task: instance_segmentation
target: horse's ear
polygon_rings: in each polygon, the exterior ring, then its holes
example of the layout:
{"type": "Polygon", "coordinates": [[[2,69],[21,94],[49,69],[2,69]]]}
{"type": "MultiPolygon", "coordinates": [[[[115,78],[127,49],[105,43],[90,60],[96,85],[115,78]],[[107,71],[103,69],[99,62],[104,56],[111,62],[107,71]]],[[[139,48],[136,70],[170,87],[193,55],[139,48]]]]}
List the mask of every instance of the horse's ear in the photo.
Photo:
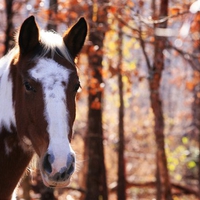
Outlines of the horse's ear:
{"type": "Polygon", "coordinates": [[[83,45],[87,34],[87,24],[84,18],[82,18],[84,17],[80,18],[78,22],[73,26],[72,26],[69,30],[63,37],[64,42],[69,51],[70,55],[74,58],[76,57],[82,48],[83,45]]]}
{"type": "Polygon", "coordinates": [[[39,30],[35,21],[35,20],[34,16],[31,16],[25,20],[22,25],[20,29],[18,42],[19,44],[20,49],[20,53],[25,54],[23,53],[30,52],[39,42],[39,30]]]}

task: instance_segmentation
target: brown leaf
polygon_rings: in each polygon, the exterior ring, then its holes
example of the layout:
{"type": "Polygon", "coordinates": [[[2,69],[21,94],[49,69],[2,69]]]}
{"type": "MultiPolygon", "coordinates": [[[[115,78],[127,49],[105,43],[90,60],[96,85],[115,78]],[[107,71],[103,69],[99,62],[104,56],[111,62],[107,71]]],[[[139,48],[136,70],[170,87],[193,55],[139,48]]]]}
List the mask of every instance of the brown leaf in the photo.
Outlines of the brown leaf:
{"type": "Polygon", "coordinates": [[[100,103],[98,98],[94,98],[96,99],[92,102],[91,107],[92,109],[99,110],[101,109],[101,103],[100,103]]]}

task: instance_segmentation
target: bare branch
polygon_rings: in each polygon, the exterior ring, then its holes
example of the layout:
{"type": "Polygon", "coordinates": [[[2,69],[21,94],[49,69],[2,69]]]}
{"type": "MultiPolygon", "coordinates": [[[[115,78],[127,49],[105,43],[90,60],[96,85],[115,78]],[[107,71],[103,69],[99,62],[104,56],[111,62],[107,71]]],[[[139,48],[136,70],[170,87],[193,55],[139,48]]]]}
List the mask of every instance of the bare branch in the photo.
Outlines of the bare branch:
{"type": "Polygon", "coordinates": [[[200,70],[199,66],[194,63],[194,59],[200,59],[200,56],[198,54],[190,53],[189,53],[178,48],[174,46],[168,42],[168,43],[166,47],[166,48],[171,49],[173,49],[179,53],[182,57],[182,58],[188,62],[194,70],[196,70],[200,72],[200,70]]]}
{"type": "Polygon", "coordinates": [[[151,68],[151,66],[149,58],[145,49],[145,43],[142,37],[142,30],[140,29],[142,29],[140,25],[139,30],[140,30],[139,33],[139,39],[142,50],[146,61],[149,72],[150,72],[151,68]]]}

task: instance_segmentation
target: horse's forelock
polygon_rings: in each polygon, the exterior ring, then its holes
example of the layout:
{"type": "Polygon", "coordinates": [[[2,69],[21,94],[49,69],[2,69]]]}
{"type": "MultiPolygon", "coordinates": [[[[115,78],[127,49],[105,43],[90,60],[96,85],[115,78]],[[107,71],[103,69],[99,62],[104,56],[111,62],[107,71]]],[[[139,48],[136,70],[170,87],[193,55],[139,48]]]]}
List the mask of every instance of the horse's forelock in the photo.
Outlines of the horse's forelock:
{"type": "Polygon", "coordinates": [[[59,54],[59,55],[64,57],[66,59],[73,65],[75,65],[74,61],[67,48],[63,41],[63,39],[60,35],[55,32],[51,31],[47,31],[41,30],[40,33],[40,41],[43,48],[43,49],[40,56],[42,57],[51,52],[52,55],[51,56],[53,57],[55,53],[59,54]]]}

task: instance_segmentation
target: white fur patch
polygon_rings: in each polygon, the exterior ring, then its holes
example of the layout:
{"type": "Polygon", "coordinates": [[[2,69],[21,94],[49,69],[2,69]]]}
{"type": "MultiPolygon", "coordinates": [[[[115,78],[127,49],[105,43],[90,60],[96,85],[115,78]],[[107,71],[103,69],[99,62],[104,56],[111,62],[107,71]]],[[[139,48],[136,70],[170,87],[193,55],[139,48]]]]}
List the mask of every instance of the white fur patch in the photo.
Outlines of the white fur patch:
{"type": "Polygon", "coordinates": [[[48,151],[52,153],[55,159],[52,165],[52,175],[61,169],[59,168],[66,166],[67,158],[70,153],[75,154],[71,148],[68,138],[69,130],[68,123],[68,112],[66,106],[67,106],[66,101],[66,96],[65,91],[67,87],[69,78],[71,71],[60,65],[51,59],[39,59],[37,65],[32,69],[29,72],[32,78],[41,83],[43,88],[44,102],[45,102],[44,115],[47,121],[48,125],[47,130],[49,134],[50,140],[48,151]],[[62,85],[64,81],[65,85],[62,85]]]}
{"type": "Polygon", "coordinates": [[[13,56],[13,54],[15,50],[13,50],[7,55],[0,59],[0,131],[4,126],[9,132],[12,124],[14,126],[16,127],[15,114],[13,102],[13,96],[12,92],[13,86],[12,82],[11,77],[9,77],[10,70],[10,66],[13,56]]]}

